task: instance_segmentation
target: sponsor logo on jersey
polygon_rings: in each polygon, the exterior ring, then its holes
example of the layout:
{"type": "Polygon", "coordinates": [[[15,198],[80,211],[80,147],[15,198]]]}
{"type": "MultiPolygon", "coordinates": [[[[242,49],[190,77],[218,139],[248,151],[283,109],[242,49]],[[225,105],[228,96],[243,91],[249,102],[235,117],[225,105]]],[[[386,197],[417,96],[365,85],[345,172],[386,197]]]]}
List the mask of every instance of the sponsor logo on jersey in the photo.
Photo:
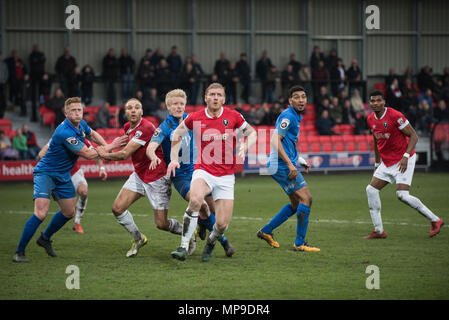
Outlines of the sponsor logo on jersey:
{"type": "Polygon", "coordinates": [[[66,141],[73,145],[77,145],[79,141],[74,137],[70,137],[66,139],[66,141]]]}
{"type": "Polygon", "coordinates": [[[282,119],[280,126],[281,129],[286,129],[290,123],[290,120],[288,119],[282,119]]]}
{"type": "Polygon", "coordinates": [[[158,137],[159,136],[161,132],[161,128],[157,128],[154,133],[153,135],[154,137],[158,137]]]}
{"type": "Polygon", "coordinates": [[[134,137],[136,138],[140,138],[142,134],[142,131],[138,130],[138,132],[137,130],[134,137]]]}
{"type": "Polygon", "coordinates": [[[223,123],[225,126],[226,128],[228,124],[228,120],[227,119],[223,119],[223,123]]]}

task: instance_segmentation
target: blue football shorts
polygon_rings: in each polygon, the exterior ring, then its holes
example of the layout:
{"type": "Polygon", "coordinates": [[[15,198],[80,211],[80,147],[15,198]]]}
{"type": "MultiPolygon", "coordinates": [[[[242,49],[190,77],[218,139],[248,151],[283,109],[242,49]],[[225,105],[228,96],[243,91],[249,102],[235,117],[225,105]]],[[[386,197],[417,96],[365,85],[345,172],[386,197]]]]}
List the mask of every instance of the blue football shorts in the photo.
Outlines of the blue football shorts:
{"type": "Polygon", "coordinates": [[[271,175],[274,180],[279,183],[279,184],[283,189],[287,195],[289,195],[298,190],[306,186],[307,184],[302,175],[299,168],[297,167],[298,172],[297,177],[297,178],[293,180],[287,178],[290,171],[287,169],[281,168],[277,168],[277,171],[275,172],[271,175]]]}
{"type": "Polygon", "coordinates": [[[46,173],[35,173],[33,178],[34,184],[34,191],[33,200],[37,198],[45,198],[50,199],[50,196],[52,196],[54,200],[64,199],[68,199],[76,197],[76,193],[72,182],[68,174],[68,180],[65,176],[59,175],[53,175],[46,173]]]}

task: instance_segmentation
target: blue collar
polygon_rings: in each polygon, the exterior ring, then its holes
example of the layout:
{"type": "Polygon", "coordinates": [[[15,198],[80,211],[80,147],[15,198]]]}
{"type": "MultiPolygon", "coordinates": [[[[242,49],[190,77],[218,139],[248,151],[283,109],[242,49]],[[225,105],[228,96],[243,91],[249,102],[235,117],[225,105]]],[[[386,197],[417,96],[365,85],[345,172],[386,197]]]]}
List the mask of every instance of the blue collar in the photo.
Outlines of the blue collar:
{"type": "MultiPolygon", "coordinates": [[[[173,123],[177,125],[180,123],[179,119],[169,114],[167,118],[173,123]]],[[[186,118],[188,114],[186,113],[183,114],[183,119],[185,119],[186,118]]]]}
{"type": "MultiPolygon", "coordinates": [[[[80,121],[79,128],[78,130],[67,118],[64,121],[65,125],[72,129],[76,134],[80,135],[84,135],[84,133],[81,129],[81,123],[80,121]]],[[[84,120],[80,120],[82,121],[84,120]]]]}
{"type": "Polygon", "coordinates": [[[302,115],[298,114],[298,113],[292,106],[288,105],[288,109],[289,109],[291,113],[295,114],[295,116],[299,119],[297,120],[302,120],[302,115]]]}

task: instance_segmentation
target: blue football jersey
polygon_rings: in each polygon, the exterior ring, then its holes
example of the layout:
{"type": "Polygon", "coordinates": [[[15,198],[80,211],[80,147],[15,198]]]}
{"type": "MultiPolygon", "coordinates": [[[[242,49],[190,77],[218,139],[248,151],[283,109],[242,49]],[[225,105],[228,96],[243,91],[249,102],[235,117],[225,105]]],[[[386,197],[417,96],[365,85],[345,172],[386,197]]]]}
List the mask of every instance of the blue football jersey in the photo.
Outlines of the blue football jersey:
{"type": "MultiPolygon", "coordinates": [[[[169,114],[167,118],[162,122],[156,130],[152,137],[151,142],[156,142],[162,146],[163,151],[164,155],[164,159],[168,166],[170,162],[170,156],[171,150],[172,136],[174,131],[178,126],[180,122],[177,118],[169,114]]],[[[193,131],[189,131],[189,133],[185,134],[182,139],[181,148],[179,154],[180,169],[176,169],[176,176],[181,175],[187,174],[191,175],[193,171],[194,163],[194,154],[196,153],[196,149],[193,137],[193,131]]],[[[185,112],[182,119],[184,119],[189,115],[185,112]]]]}
{"type": "MultiPolygon", "coordinates": [[[[275,125],[275,132],[283,137],[281,141],[284,149],[288,157],[295,166],[297,166],[298,160],[298,151],[296,147],[299,139],[300,129],[300,123],[303,117],[295,111],[293,107],[288,106],[288,108],[281,113],[277,119],[275,125]]],[[[268,165],[269,166],[273,165],[277,163],[280,168],[286,169],[287,165],[278,154],[276,150],[272,146],[271,150],[268,165]]]]}
{"type": "Polygon", "coordinates": [[[34,169],[33,173],[46,173],[67,174],[70,178],[70,172],[78,158],[77,152],[78,152],[85,146],[84,142],[86,135],[91,135],[91,129],[83,119],[79,125],[79,130],[66,118],[56,129],[50,141],[48,150],[42,159],[38,163],[34,169]]]}

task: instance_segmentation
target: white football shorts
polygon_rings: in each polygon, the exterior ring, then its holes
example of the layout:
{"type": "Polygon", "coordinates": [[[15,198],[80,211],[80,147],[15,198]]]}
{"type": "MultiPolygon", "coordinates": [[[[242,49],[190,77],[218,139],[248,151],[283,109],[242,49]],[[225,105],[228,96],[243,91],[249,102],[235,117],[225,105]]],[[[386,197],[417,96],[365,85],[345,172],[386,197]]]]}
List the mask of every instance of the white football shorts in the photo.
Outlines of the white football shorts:
{"type": "Polygon", "coordinates": [[[399,170],[399,162],[395,164],[388,167],[382,162],[381,163],[374,173],[374,177],[386,181],[391,184],[394,182],[397,184],[404,184],[410,186],[412,182],[414,171],[416,159],[416,153],[408,159],[408,163],[406,171],[402,174],[399,170]]]}
{"type": "Polygon", "coordinates": [[[203,170],[199,169],[193,172],[192,179],[192,183],[196,179],[200,178],[205,181],[212,191],[212,196],[215,201],[221,199],[225,199],[234,200],[234,191],[235,177],[233,174],[224,176],[217,177],[203,170]]]}
{"type": "Polygon", "coordinates": [[[154,210],[168,210],[171,196],[171,181],[164,176],[157,180],[149,183],[146,183],[141,180],[135,172],[133,172],[125,183],[123,188],[140,194],[144,196],[146,195],[151,205],[154,210]]]}
{"type": "Polygon", "coordinates": [[[82,169],[79,169],[76,173],[72,175],[71,179],[75,190],[76,191],[80,185],[85,184],[83,185],[88,185],[84,175],[84,173],[82,169]]]}

